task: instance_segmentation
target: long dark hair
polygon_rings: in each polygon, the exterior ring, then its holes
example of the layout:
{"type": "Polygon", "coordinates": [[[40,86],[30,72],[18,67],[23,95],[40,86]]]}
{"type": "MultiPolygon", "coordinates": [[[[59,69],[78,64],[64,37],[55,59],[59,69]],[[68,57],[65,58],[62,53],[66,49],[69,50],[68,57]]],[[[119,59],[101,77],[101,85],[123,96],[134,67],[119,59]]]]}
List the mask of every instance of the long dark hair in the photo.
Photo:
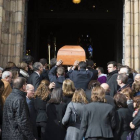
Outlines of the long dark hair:
{"type": "Polygon", "coordinates": [[[61,103],[62,101],[62,89],[60,88],[57,88],[53,89],[53,90],[51,94],[51,99],[47,102],[50,103],[61,103]]]}

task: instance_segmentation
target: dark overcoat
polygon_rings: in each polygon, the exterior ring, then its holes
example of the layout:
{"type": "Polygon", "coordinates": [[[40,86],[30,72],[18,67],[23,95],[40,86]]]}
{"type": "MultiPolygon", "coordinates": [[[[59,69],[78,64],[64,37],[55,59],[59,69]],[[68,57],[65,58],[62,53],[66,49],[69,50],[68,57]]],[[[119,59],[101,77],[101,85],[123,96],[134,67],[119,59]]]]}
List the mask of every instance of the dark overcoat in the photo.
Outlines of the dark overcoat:
{"type": "Polygon", "coordinates": [[[32,125],[31,125],[29,117],[29,112],[28,107],[26,101],[26,93],[21,91],[17,89],[13,89],[9,96],[7,98],[5,102],[4,108],[3,111],[3,117],[2,134],[2,140],[33,140],[35,139],[33,135],[32,125]]]}

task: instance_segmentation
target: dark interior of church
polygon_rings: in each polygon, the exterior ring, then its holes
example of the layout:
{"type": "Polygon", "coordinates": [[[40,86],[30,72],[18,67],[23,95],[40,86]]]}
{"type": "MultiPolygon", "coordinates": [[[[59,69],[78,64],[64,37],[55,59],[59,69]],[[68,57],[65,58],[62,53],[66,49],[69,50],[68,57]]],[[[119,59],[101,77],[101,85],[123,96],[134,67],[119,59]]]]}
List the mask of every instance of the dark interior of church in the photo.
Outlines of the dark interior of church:
{"type": "Polygon", "coordinates": [[[83,47],[86,52],[86,58],[89,59],[88,50],[89,45],[91,45],[93,49],[93,55],[91,59],[93,59],[97,66],[103,66],[106,70],[106,63],[113,60],[121,63],[122,59],[122,36],[123,8],[123,4],[122,0],[83,0],[78,4],[74,4],[73,0],[29,0],[27,8],[27,35],[26,50],[31,50],[27,52],[32,55],[37,62],[41,58],[48,58],[48,44],[52,45],[51,46],[51,59],[56,55],[56,53],[62,46],[67,45],[79,45],[83,47]],[[57,51],[55,53],[54,44],[56,44],[57,51]]]}

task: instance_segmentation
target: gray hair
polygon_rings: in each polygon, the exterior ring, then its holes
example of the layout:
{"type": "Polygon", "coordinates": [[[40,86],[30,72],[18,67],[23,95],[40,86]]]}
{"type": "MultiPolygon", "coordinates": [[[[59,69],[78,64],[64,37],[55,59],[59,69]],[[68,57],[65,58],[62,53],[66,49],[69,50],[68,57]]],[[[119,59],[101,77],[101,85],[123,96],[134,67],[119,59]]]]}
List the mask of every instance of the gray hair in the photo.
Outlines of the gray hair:
{"type": "Polygon", "coordinates": [[[27,84],[26,86],[26,90],[29,90],[31,86],[35,87],[31,84],[27,84]]]}
{"type": "Polygon", "coordinates": [[[4,71],[2,74],[2,79],[4,79],[12,74],[11,73],[10,71],[4,71]]]}
{"type": "Polygon", "coordinates": [[[39,69],[42,65],[40,62],[35,62],[33,65],[33,69],[34,71],[38,71],[39,69]]]}

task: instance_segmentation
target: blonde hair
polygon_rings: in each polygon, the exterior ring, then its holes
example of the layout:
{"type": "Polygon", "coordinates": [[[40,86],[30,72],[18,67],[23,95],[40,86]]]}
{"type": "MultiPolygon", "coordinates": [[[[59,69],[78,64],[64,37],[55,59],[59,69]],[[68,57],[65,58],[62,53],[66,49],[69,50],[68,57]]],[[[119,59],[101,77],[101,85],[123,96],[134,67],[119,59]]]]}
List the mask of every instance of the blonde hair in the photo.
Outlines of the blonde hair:
{"type": "Polygon", "coordinates": [[[22,62],[18,64],[18,67],[24,70],[25,70],[26,66],[27,68],[27,63],[23,62],[22,62]]]}
{"type": "Polygon", "coordinates": [[[47,80],[42,80],[39,86],[36,91],[34,96],[36,97],[34,98],[39,97],[42,99],[40,100],[44,100],[45,101],[49,95],[50,93],[49,86],[48,88],[49,84],[49,81],[47,80]]]}
{"type": "Polygon", "coordinates": [[[132,93],[132,91],[130,87],[129,87],[122,89],[120,93],[124,94],[128,99],[129,100],[133,98],[132,93]]]}
{"type": "Polygon", "coordinates": [[[75,88],[73,81],[69,79],[67,79],[63,81],[62,89],[63,91],[63,95],[66,96],[70,96],[74,94],[75,88]]]}
{"type": "Polygon", "coordinates": [[[87,104],[88,102],[86,98],[86,95],[84,90],[80,88],[80,89],[75,90],[72,100],[72,102],[81,103],[87,104]]]}
{"type": "Polygon", "coordinates": [[[96,87],[94,87],[91,92],[91,100],[94,102],[106,102],[105,95],[105,91],[102,87],[98,86],[96,87]]]}
{"type": "Polygon", "coordinates": [[[9,62],[11,61],[7,62],[6,66],[5,67],[5,68],[9,68],[16,67],[15,63],[13,62],[9,62]]]}

